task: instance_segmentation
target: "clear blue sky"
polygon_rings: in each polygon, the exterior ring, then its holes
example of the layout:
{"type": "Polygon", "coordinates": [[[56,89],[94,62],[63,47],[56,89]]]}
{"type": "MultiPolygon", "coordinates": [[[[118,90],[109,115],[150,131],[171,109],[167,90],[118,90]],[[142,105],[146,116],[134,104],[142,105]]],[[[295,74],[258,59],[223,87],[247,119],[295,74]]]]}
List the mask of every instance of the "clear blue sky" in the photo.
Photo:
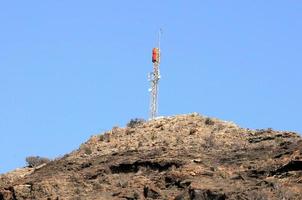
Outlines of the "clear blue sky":
{"type": "Polygon", "coordinates": [[[133,117],[148,118],[148,110],[149,100],[147,74],[152,70],[151,50],[156,43],[156,33],[161,26],[164,31],[162,42],[162,79],[160,85],[160,115],[169,115],[194,112],[236,122],[243,127],[256,128],[270,128],[302,132],[302,105],[301,80],[302,68],[302,2],[297,0],[286,1],[270,0],[190,1],[186,0],[118,1],[96,1],[46,0],[44,1],[1,1],[0,6],[0,133],[0,173],[25,165],[25,156],[36,155],[53,158],[67,153],[76,148],[93,134],[97,134],[116,125],[123,126],[133,117]]]}

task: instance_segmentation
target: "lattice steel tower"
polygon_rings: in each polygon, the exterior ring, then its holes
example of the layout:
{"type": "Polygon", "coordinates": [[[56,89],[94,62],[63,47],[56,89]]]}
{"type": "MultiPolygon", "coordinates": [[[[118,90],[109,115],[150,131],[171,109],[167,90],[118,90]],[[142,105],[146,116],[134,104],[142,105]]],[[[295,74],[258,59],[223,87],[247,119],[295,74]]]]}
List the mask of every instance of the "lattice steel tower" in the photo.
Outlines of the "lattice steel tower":
{"type": "Polygon", "coordinates": [[[149,73],[149,80],[151,84],[151,88],[149,90],[151,94],[150,95],[150,114],[149,118],[152,119],[156,118],[158,114],[158,91],[160,76],[160,43],[162,31],[161,28],[158,34],[158,47],[154,48],[153,48],[152,52],[153,72],[149,73]]]}

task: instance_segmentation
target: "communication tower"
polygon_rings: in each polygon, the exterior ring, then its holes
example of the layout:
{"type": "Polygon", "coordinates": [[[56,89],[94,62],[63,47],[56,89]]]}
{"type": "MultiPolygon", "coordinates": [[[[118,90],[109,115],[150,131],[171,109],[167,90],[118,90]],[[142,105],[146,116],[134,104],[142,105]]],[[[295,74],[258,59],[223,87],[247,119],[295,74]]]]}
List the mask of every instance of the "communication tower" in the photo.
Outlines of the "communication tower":
{"type": "Polygon", "coordinates": [[[158,91],[160,76],[160,43],[162,31],[160,28],[158,35],[158,47],[154,48],[153,47],[152,54],[153,72],[149,73],[149,80],[151,84],[151,88],[149,90],[151,94],[150,95],[150,114],[149,118],[152,119],[156,118],[158,114],[158,91]]]}

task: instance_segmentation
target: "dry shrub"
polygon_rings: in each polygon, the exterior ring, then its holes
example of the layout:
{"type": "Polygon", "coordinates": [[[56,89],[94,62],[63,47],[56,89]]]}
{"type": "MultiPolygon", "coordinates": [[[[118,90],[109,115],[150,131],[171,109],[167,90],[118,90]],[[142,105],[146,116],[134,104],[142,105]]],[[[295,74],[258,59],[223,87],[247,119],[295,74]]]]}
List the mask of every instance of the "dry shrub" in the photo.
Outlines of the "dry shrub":
{"type": "Polygon", "coordinates": [[[100,135],[99,137],[99,141],[104,141],[104,135],[100,135]]]}
{"type": "Polygon", "coordinates": [[[112,134],[118,134],[119,132],[119,127],[118,126],[114,126],[112,129],[112,134]]]}
{"type": "Polygon", "coordinates": [[[282,200],[297,200],[302,198],[299,198],[299,194],[296,193],[292,191],[289,187],[285,186],[281,186],[283,185],[279,183],[277,183],[273,186],[275,186],[276,194],[277,192],[277,197],[282,200]]]}
{"type": "Polygon", "coordinates": [[[208,116],[205,120],[205,124],[208,125],[213,125],[216,123],[210,118],[208,116]]]}
{"type": "Polygon", "coordinates": [[[134,128],[139,125],[141,125],[146,121],[144,119],[138,118],[134,118],[136,119],[132,119],[127,123],[127,127],[134,128]]]}
{"type": "Polygon", "coordinates": [[[85,145],[86,146],[83,146],[84,153],[87,155],[91,155],[92,153],[92,149],[89,147],[85,145]]]}
{"type": "Polygon", "coordinates": [[[209,133],[211,134],[205,135],[202,139],[204,140],[204,144],[203,142],[202,146],[204,149],[205,150],[210,150],[211,148],[215,148],[216,146],[215,137],[214,133],[209,133]]]}
{"type": "Polygon", "coordinates": [[[250,191],[248,194],[248,198],[252,200],[267,200],[269,199],[267,195],[267,194],[262,191],[250,191]]]}
{"type": "Polygon", "coordinates": [[[28,156],[30,157],[26,157],[26,160],[28,167],[33,167],[31,168],[36,167],[42,165],[42,164],[50,162],[50,159],[42,157],[36,156],[28,156]]]}
{"type": "Polygon", "coordinates": [[[125,134],[128,135],[132,135],[130,134],[135,133],[135,130],[134,130],[130,128],[131,129],[127,128],[126,127],[125,134]]]}

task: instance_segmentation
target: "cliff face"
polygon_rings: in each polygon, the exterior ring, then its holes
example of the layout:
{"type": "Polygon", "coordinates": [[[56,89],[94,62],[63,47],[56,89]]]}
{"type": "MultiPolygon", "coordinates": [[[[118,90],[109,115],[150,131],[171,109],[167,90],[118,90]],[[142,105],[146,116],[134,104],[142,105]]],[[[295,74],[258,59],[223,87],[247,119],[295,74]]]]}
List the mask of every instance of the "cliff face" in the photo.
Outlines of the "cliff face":
{"type": "Polygon", "coordinates": [[[106,200],[115,199],[172,199],[181,200],[190,199],[194,200],[203,199],[302,199],[302,140],[300,136],[292,132],[282,132],[270,130],[255,130],[243,129],[232,123],[204,117],[197,114],[191,114],[164,118],[141,123],[125,128],[114,128],[102,135],[94,136],[77,150],[59,159],[50,162],[37,168],[25,168],[0,176],[0,200],[44,199],[49,200],[102,199],[106,200]]]}

